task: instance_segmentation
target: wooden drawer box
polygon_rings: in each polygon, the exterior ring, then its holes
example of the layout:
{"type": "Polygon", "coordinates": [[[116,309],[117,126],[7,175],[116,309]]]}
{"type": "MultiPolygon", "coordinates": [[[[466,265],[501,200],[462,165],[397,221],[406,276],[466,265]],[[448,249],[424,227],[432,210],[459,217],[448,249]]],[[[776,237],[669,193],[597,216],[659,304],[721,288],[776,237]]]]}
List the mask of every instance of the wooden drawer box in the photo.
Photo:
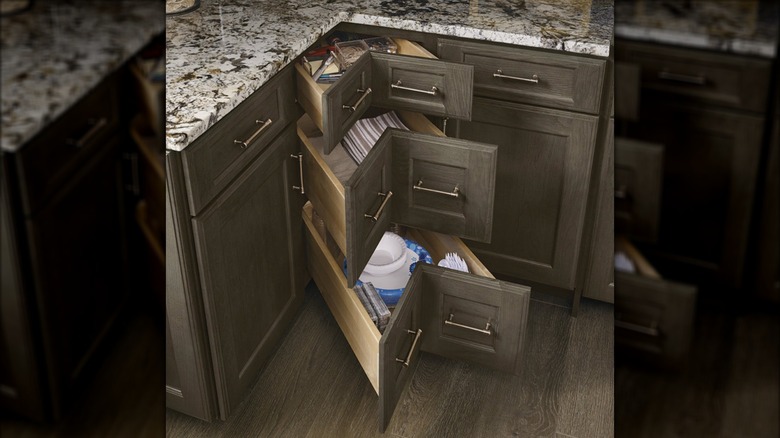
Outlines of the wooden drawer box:
{"type": "Polygon", "coordinates": [[[40,208],[43,203],[83,168],[85,157],[98,154],[98,150],[105,147],[116,133],[119,115],[116,80],[114,75],[102,82],[64,114],[32,140],[16,154],[18,168],[20,173],[23,209],[28,216],[40,208]]]}
{"type": "Polygon", "coordinates": [[[194,216],[232,181],[253,158],[257,157],[288,124],[298,119],[301,113],[300,109],[295,103],[294,81],[291,67],[282,71],[197,139],[181,153],[186,178],[190,209],[190,214],[194,216]]]}
{"type": "Polygon", "coordinates": [[[667,92],[728,107],[762,112],[766,109],[771,67],[770,61],[727,54],[658,45],[633,42],[621,40],[616,46],[616,60],[623,63],[637,65],[641,70],[641,82],[643,89],[667,92]]]}
{"type": "Polygon", "coordinates": [[[645,361],[662,366],[677,366],[684,360],[689,348],[693,334],[693,327],[697,292],[695,287],[663,279],[654,268],[634,246],[625,237],[615,236],[615,252],[623,251],[634,264],[636,273],[628,273],[615,270],[615,345],[625,348],[629,352],[645,361]]]}
{"type": "Polygon", "coordinates": [[[482,241],[490,241],[492,228],[497,152],[497,146],[446,137],[421,114],[400,111],[400,116],[407,127],[418,132],[388,129],[346,181],[341,181],[332,171],[339,163],[329,164],[322,146],[316,146],[299,127],[298,134],[303,148],[300,154],[303,192],[313,204],[315,209],[325,220],[340,249],[348,257],[348,283],[353,286],[390,223],[444,232],[482,241]]]}
{"type": "Polygon", "coordinates": [[[348,284],[342,270],[343,255],[336,249],[334,254],[327,243],[329,235],[321,235],[314,222],[312,204],[304,205],[303,217],[306,228],[308,269],[376,392],[379,396],[380,431],[385,430],[407,383],[412,377],[419,351],[432,352],[446,357],[468,361],[509,372],[517,373],[525,332],[530,294],[530,288],[496,280],[459,238],[411,228],[408,236],[429,250],[434,260],[442,259],[447,252],[457,252],[467,261],[470,275],[430,265],[418,265],[383,334],[379,332],[353,290],[348,284]]]}
{"type": "Polygon", "coordinates": [[[467,120],[471,118],[473,70],[471,66],[441,61],[416,43],[397,38],[398,54],[368,52],[347,70],[343,77],[335,84],[320,84],[314,81],[309,73],[300,63],[296,63],[298,100],[326,138],[326,153],[330,152],[354,123],[371,106],[401,110],[417,111],[426,114],[467,120]]]}
{"type": "Polygon", "coordinates": [[[440,39],[438,45],[438,55],[443,59],[474,65],[474,95],[593,114],[598,114],[605,66],[605,60],[512,47],[505,47],[481,43],[440,39]]]}

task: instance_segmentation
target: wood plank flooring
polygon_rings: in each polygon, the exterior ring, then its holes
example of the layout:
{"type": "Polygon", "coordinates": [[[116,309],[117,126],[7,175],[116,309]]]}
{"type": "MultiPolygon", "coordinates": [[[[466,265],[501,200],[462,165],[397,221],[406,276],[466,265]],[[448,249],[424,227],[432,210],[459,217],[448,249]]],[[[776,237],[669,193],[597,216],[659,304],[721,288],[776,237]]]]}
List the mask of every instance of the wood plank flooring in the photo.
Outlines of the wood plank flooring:
{"type": "Polygon", "coordinates": [[[165,357],[162,308],[129,309],[106,342],[95,362],[90,365],[90,377],[83,382],[83,390],[68,408],[60,422],[53,424],[39,424],[0,413],[0,437],[16,438],[107,437],[115,438],[128,437],[156,438],[164,436],[165,406],[165,376],[164,369],[165,357]]]}
{"type": "Polygon", "coordinates": [[[726,437],[775,438],[780,436],[780,378],[780,321],[776,310],[766,309],[739,310],[718,308],[700,308],[697,313],[696,330],[687,363],[678,369],[663,371],[647,368],[618,354],[615,361],[616,407],[615,436],[643,438],[658,437],[726,437]]]}
{"type": "MultiPolygon", "coordinates": [[[[409,437],[432,436],[484,437],[515,436],[606,437],[613,436],[613,318],[611,305],[584,299],[579,318],[570,318],[568,308],[531,300],[529,329],[522,371],[516,376],[424,353],[413,379],[402,397],[384,436],[409,437]]],[[[208,437],[221,436],[360,437],[383,436],[378,431],[378,398],[316,288],[309,285],[303,307],[286,338],[265,368],[252,392],[225,422],[206,423],[171,410],[167,411],[166,435],[170,437],[208,437]]]]}

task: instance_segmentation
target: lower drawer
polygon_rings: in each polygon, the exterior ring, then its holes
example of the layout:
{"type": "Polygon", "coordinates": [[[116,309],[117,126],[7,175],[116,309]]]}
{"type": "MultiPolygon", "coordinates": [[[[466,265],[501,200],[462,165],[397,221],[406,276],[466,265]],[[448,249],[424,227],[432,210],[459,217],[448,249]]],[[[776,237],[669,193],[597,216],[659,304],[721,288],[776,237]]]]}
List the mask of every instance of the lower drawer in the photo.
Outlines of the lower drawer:
{"type": "Polygon", "coordinates": [[[509,372],[517,372],[525,331],[531,288],[496,280],[459,238],[423,230],[409,229],[409,237],[428,249],[434,261],[440,260],[448,252],[456,252],[466,260],[470,274],[428,265],[418,265],[390,319],[384,333],[380,333],[348,282],[341,268],[344,257],[318,218],[311,203],[307,203],[302,211],[306,229],[308,269],[376,392],[380,397],[380,430],[385,429],[407,382],[411,379],[418,351],[427,351],[447,357],[465,360],[509,372]]]}
{"type": "Polygon", "coordinates": [[[697,289],[693,286],[663,279],[654,268],[634,246],[625,237],[615,236],[615,252],[625,254],[635,267],[635,273],[615,271],[615,339],[616,345],[647,362],[662,366],[675,366],[683,361],[689,349],[693,333],[693,327],[697,289]]]}

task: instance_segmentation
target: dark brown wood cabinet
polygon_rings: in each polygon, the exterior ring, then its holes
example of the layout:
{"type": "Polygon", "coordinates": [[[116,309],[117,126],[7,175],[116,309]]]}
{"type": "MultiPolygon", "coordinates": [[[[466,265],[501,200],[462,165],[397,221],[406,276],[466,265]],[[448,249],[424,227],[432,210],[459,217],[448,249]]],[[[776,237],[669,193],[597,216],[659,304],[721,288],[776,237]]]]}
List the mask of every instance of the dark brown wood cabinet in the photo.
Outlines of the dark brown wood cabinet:
{"type": "Polygon", "coordinates": [[[192,220],[215,378],[221,416],[225,418],[251,388],[259,371],[287,329],[303,298],[303,249],[301,237],[302,220],[300,212],[303,205],[302,198],[291,187],[298,184],[298,163],[290,157],[298,150],[294,126],[286,129],[244,173],[201,214],[192,220]]]}
{"type": "Polygon", "coordinates": [[[491,243],[469,242],[469,246],[490,268],[492,272],[570,290],[575,287],[580,245],[583,233],[586,206],[598,124],[598,117],[475,97],[473,121],[456,124],[456,135],[461,138],[477,140],[498,145],[498,162],[493,226],[491,243]]]}
{"type": "Polygon", "coordinates": [[[300,192],[299,146],[294,121],[300,113],[293,100],[291,69],[286,69],[182,153],[167,153],[166,292],[167,309],[166,326],[166,376],[167,406],[205,420],[226,419],[253,386],[263,365],[273,352],[302,302],[304,282],[307,277],[303,255],[302,208],[304,199],[300,192]],[[231,161],[228,166],[223,159],[213,160],[223,149],[231,161]],[[198,176],[216,180],[216,186],[197,180],[198,176]],[[232,140],[250,138],[244,148],[232,140]],[[273,122],[256,124],[253,120],[269,120],[273,122]]]}
{"type": "Polygon", "coordinates": [[[3,367],[8,369],[0,378],[0,407],[37,420],[58,419],[78,394],[80,382],[88,377],[85,372],[121,312],[128,297],[123,189],[120,164],[121,139],[118,128],[117,77],[112,75],[34,138],[14,152],[2,152],[2,287],[0,297],[2,304],[3,367]]]}

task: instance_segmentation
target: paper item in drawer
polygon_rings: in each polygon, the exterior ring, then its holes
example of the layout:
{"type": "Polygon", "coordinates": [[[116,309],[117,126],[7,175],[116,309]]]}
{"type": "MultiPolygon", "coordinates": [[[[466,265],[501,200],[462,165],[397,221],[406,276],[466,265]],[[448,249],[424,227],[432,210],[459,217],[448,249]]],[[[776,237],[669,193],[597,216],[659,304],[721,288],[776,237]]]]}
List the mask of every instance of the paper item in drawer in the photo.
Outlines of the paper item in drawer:
{"type": "Polygon", "coordinates": [[[390,312],[384,301],[375,288],[372,283],[368,282],[362,285],[363,290],[370,303],[377,318],[376,324],[380,332],[383,333],[385,328],[389,322],[390,316],[390,312]]]}
{"type": "Polygon", "coordinates": [[[635,273],[636,271],[635,265],[632,261],[625,253],[617,250],[614,254],[614,266],[616,271],[631,273],[635,273]]]}
{"type": "Polygon", "coordinates": [[[358,120],[349,131],[342,140],[342,144],[348,153],[356,163],[360,164],[365,158],[384,131],[389,127],[409,130],[402,122],[395,112],[392,111],[376,117],[358,120]]]}
{"type": "Polygon", "coordinates": [[[366,310],[375,326],[378,325],[378,320],[377,315],[367,296],[365,291],[362,285],[355,285],[353,288],[361,303],[366,310]]]}

